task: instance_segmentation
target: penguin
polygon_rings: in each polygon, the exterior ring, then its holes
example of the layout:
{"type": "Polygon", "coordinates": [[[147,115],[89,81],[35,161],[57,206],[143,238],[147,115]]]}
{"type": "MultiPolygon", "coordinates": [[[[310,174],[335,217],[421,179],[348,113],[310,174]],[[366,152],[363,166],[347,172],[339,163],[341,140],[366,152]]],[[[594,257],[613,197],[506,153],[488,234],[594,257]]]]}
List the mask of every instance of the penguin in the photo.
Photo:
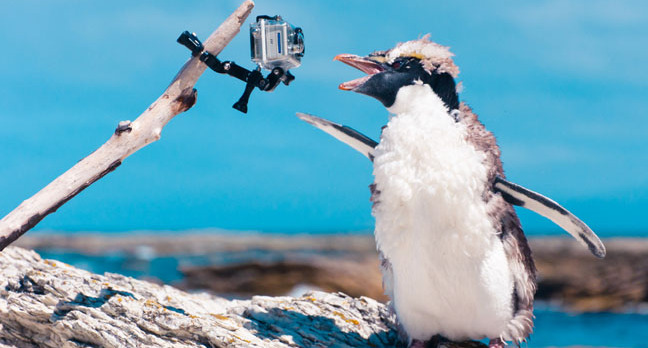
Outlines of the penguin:
{"type": "Polygon", "coordinates": [[[390,115],[378,142],[348,127],[308,114],[298,113],[299,117],[354,148],[373,162],[374,183],[370,185],[375,239],[380,258],[384,290],[411,347],[424,347],[428,342],[443,339],[454,341],[489,339],[489,347],[504,347],[509,340],[518,345],[527,340],[533,329],[533,300],[536,289],[536,270],[528,243],[513,205],[528,208],[550,219],[571,234],[597,257],[605,257],[605,246],[587,225],[553,200],[506,180],[496,139],[485,127],[467,104],[460,102],[455,81],[459,72],[449,48],[430,41],[427,35],[419,39],[397,44],[394,48],[364,57],[348,54],[337,55],[335,59],[361,70],[366,76],[340,84],[339,88],[375,98],[385,106],[390,115]]]}

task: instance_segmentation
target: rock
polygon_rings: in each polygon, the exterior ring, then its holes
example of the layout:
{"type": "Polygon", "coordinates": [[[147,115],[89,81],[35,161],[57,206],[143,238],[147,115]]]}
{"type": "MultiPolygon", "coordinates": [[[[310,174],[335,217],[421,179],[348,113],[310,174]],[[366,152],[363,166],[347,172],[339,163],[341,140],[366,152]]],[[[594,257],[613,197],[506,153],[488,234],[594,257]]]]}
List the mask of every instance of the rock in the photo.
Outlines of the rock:
{"type": "Polygon", "coordinates": [[[0,346],[39,347],[119,347],[130,346],[155,347],[391,347],[404,345],[398,336],[394,317],[385,305],[366,297],[355,298],[339,293],[312,292],[300,298],[256,296],[249,300],[228,300],[203,293],[187,293],[169,286],[163,286],[115,274],[96,275],[57,261],[43,259],[35,252],[15,247],[9,247],[0,254],[0,346]]]}
{"type": "Polygon", "coordinates": [[[605,241],[608,252],[604,259],[596,259],[579,245],[563,243],[553,239],[544,240],[540,239],[532,241],[533,250],[539,272],[539,286],[536,298],[550,301],[563,306],[572,311],[581,312],[631,311],[640,310],[648,305],[648,241],[644,239],[613,239],[605,241]]]}
{"type": "Polygon", "coordinates": [[[246,297],[258,294],[275,296],[287,294],[301,285],[329,292],[341,291],[354,297],[366,296],[385,303],[389,299],[384,295],[381,283],[381,274],[379,268],[379,259],[374,255],[360,258],[342,257],[326,257],[313,255],[306,259],[302,258],[286,259],[270,262],[251,261],[229,265],[216,265],[205,267],[186,267],[182,269],[185,278],[178,286],[184,289],[205,289],[217,294],[229,294],[246,297]]]}

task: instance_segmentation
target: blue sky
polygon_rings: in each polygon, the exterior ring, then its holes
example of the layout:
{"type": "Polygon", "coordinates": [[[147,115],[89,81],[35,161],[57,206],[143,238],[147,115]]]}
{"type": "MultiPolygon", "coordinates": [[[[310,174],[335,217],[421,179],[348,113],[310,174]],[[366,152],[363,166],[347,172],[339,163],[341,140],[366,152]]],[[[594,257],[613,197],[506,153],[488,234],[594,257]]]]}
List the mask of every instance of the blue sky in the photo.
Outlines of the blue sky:
{"type": "MultiPolygon", "coordinates": [[[[242,82],[210,72],[198,81],[198,103],[188,112],[177,116],[163,131],[161,140],[130,156],[118,170],[96,183],[38,225],[37,230],[83,231],[168,230],[215,228],[285,232],[367,231],[373,227],[367,186],[372,182],[371,164],[361,156],[294,117],[296,111],[312,113],[347,124],[377,139],[388,112],[374,99],[336,89],[340,82],[359,77],[361,73],[331,59],[339,53],[365,54],[431,33],[432,40],[452,47],[464,86],[460,99],[469,103],[498,138],[507,174],[511,180],[548,195],[573,211],[601,235],[642,234],[648,227],[645,211],[648,201],[648,4],[641,1],[557,1],[476,3],[467,1],[344,1],[259,1],[252,15],[279,14],[305,30],[306,55],[293,84],[270,93],[254,92],[245,117],[230,107],[243,90],[242,82]]],[[[5,5],[0,15],[0,82],[0,216],[5,214],[107,140],[120,120],[133,119],[157,98],[187,58],[188,51],[174,42],[181,31],[190,29],[204,39],[238,5],[238,1],[120,1],[102,2],[66,1],[20,1],[5,5]]],[[[250,68],[247,25],[220,56],[250,68]]],[[[521,211],[522,222],[529,233],[548,233],[557,230],[542,218],[521,211]]]]}

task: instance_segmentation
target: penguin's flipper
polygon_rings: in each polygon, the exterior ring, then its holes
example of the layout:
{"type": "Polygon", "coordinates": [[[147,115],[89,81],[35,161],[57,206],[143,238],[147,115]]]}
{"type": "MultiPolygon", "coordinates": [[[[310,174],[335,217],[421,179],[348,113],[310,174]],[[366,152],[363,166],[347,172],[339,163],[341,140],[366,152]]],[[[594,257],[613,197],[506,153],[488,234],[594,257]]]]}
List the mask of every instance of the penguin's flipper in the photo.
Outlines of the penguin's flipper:
{"type": "Polygon", "coordinates": [[[374,150],[378,143],[372,139],[349,127],[338,124],[316,116],[298,112],[297,115],[300,119],[316,127],[350,146],[368,158],[373,162],[374,154],[373,156],[374,150]]]}
{"type": "Polygon", "coordinates": [[[494,183],[494,189],[502,194],[503,197],[508,203],[526,208],[535,212],[547,218],[562,228],[590,250],[596,257],[603,258],[606,254],[606,250],[604,245],[595,233],[582,221],[563,207],[554,201],[536,192],[535,192],[497,176],[494,183]]]}

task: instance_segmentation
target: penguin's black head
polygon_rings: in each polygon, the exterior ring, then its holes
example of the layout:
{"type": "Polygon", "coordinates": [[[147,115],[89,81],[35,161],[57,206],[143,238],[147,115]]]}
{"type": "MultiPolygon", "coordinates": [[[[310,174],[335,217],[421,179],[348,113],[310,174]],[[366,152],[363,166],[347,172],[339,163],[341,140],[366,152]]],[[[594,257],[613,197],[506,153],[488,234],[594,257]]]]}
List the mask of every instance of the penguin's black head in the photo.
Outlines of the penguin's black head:
{"type": "Polygon", "coordinates": [[[401,87],[417,84],[428,84],[443,101],[450,110],[457,109],[459,104],[454,78],[458,73],[458,69],[452,61],[451,54],[447,48],[429,41],[426,36],[422,39],[403,43],[391,50],[383,52],[377,52],[365,57],[348,54],[336,55],[335,60],[341,61],[362,71],[368,75],[358,79],[342,83],[339,88],[345,90],[349,90],[377,98],[387,109],[394,104],[398,92],[401,87]]]}

